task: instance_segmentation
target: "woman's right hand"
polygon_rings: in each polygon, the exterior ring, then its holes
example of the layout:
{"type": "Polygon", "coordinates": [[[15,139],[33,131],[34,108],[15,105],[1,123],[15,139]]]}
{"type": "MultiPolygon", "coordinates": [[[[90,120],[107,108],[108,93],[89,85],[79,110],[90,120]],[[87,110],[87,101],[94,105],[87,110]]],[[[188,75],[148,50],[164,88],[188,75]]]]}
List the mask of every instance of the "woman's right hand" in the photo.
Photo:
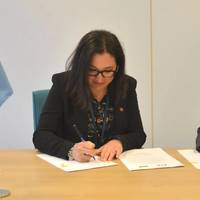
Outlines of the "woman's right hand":
{"type": "Polygon", "coordinates": [[[79,143],[76,143],[73,147],[72,152],[72,156],[74,160],[81,162],[89,162],[91,158],[92,157],[94,156],[96,151],[95,148],[95,144],[89,141],[83,141],[79,143]]]}

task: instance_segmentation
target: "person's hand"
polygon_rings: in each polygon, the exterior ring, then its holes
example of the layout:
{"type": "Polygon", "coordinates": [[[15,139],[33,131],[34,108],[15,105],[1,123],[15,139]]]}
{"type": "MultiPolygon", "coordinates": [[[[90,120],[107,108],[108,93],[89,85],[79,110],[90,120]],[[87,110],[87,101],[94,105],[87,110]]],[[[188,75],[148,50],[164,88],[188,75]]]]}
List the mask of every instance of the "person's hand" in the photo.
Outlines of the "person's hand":
{"type": "Polygon", "coordinates": [[[89,141],[82,141],[84,142],[77,143],[73,146],[72,153],[73,159],[80,162],[89,162],[92,156],[93,157],[95,154],[95,144],[89,141]]]}
{"type": "Polygon", "coordinates": [[[96,151],[97,152],[95,153],[99,155],[101,160],[104,161],[110,161],[114,159],[115,157],[118,158],[121,153],[122,153],[123,149],[122,145],[120,141],[116,139],[114,139],[105,144],[96,151]]]}

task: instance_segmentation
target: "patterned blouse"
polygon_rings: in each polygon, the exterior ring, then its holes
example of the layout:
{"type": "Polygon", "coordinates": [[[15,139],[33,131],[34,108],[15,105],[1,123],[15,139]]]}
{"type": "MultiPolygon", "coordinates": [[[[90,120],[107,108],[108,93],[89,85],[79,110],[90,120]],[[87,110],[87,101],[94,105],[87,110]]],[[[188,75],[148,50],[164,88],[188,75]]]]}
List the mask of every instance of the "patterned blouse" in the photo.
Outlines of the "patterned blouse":
{"type": "Polygon", "coordinates": [[[88,112],[88,139],[96,145],[96,148],[99,148],[104,142],[105,136],[105,132],[109,130],[113,119],[113,106],[112,108],[107,99],[108,99],[108,96],[105,96],[101,102],[99,102],[95,99],[92,99],[91,108],[92,111],[88,112]],[[102,133],[104,121],[105,119],[105,129],[103,135],[102,134],[102,133]],[[107,107],[107,112],[106,110],[107,107]],[[93,115],[92,113],[93,111],[93,115]],[[94,118],[93,116],[94,114],[94,118]],[[106,116],[106,120],[105,118],[106,116]],[[109,105],[106,105],[107,104],[109,105]]]}

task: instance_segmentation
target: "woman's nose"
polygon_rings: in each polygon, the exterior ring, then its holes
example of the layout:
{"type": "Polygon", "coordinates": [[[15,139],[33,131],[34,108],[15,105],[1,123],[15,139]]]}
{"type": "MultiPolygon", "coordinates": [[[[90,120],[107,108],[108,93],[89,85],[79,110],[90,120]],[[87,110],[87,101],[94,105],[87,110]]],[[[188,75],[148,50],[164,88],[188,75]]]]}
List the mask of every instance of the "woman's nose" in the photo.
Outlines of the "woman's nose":
{"type": "Polygon", "coordinates": [[[96,81],[99,83],[103,82],[104,80],[104,78],[100,72],[96,77],[96,81]]]}

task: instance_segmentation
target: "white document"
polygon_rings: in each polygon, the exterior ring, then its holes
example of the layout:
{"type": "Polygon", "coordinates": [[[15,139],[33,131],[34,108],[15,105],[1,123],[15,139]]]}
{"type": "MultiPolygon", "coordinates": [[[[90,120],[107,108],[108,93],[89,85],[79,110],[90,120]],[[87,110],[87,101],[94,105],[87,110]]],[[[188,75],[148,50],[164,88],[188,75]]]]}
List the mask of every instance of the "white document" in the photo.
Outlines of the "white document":
{"type": "Polygon", "coordinates": [[[59,158],[45,154],[37,154],[38,157],[61,169],[65,171],[70,172],[74,171],[90,169],[95,168],[106,167],[116,165],[118,164],[111,161],[106,161],[104,162],[99,160],[99,159],[100,158],[95,156],[95,161],[92,157],[90,162],[85,162],[69,161],[59,158]]]}
{"type": "Polygon", "coordinates": [[[200,153],[195,150],[191,149],[186,149],[188,150],[178,150],[179,153],[186,159],[191,163],[192,163],[192,164],[195,168],[200,169],[200,153]]]}
{"type": "Polygon", "coordinates": [[[129,170],[139,170],[148,169],[161,168],[178,167],[183,166],[183,164],[175,159],[160,148],[147,148],[145,149],[135,149],[127,151],[121,154],[119,158],[123,163],[129,170]]]}

